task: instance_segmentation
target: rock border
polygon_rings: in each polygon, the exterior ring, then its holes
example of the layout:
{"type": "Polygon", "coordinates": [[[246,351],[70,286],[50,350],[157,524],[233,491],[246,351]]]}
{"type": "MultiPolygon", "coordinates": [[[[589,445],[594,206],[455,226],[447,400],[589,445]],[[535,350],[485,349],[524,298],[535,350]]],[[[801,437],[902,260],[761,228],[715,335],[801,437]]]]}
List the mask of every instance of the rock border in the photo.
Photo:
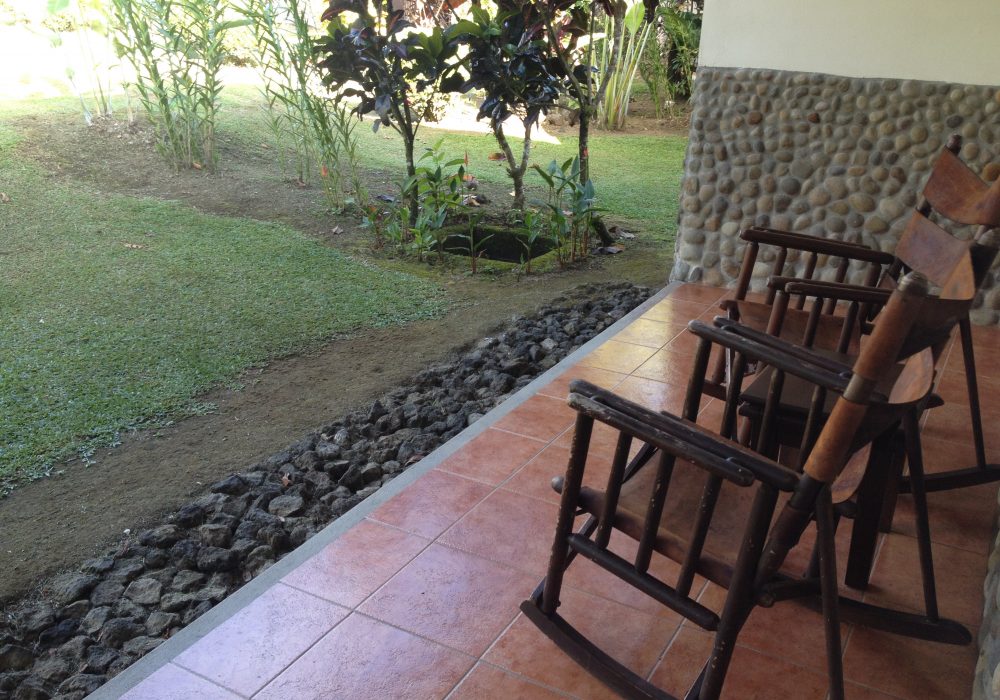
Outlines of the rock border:
{"type": "Polygon", "coordinates": [[[411,383],[385,395],[363,411],[352,412],[273,455],[210,486],[206,493],[165,518],[161,524],[130,537],[103,555],[43,583],[38,597],[10,606],[0,627],[0,699],[84,698],[320,530],[459,432],[650,296],[651,290],[627,284],[583,286],[527,317],[515,318],[503,331],[482,341],[452,362],[428,368],[415,376],[411,383]]]}

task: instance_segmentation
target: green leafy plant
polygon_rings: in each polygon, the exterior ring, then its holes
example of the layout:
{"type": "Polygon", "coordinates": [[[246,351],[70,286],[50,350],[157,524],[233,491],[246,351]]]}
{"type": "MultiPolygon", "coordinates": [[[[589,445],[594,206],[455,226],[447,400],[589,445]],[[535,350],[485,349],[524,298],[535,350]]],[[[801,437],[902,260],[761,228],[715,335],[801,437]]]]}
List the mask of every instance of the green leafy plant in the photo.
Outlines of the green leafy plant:
{"type": "Polygon", "coordinates": [[[595,206],[595,192],[591,180],[580,182],[580,162],[575,157],[560,164],[553,160],[545,169],[537,165],[533,167],[543,180],[547,188],[547,198],[539,203],[542,208],[540,227],[556,246],[556,254],[559,264],[564,266],[586,256],[589,251],[590,243],[589,239],[595,214],[599,211],[595,206]]]}
{"type": "Polygon", "coordinates": [[[662,117],[667,102],[690,97],[693,85],[700,39],[701,18],[699,14],[681,9],[680,4],[668,3],[660,6],[656,14],[652,39],[647,45],[639,64],[640,74],[649,88],[656,118],[662,117]]]}
{"type": "Polygon", "coordinates": [[[459,89],[463,92],[473,89],[483,90],[486,94],[476,119],[489,118],[490,126],[505,158],[514,189],[514,210],[522,210],[525,203],[524,176],[528,168],[532,141],[531,133],[541,115],[554,106],[562,90],[562,80],[552,67],[543,26],[537,22],[529,24],[519,7],[501,6],[493,16],[481,6],[472,6],[469,18],[457,22],[452,31],[469,49],[463,63],[470,75],[459,89]],[[520,158],[516,158],[505,133],[503,123],[514,114],[523,124],[524,134],[520,158]]]}
{"type": "Polygon", "coordinates": [[[444,225],[448,212],[446,208],[429,207],[421,208],[416,221],[410,228],[409,237],[409,248],[412,253],[416,254],[419,260],[423,261],[426,255],[436,251],[440,260],[442,253],[443,241],[439,233],[444,225]]]}
{"type": "Polygon", "coordinates": [[[477,235],[477,230],[481,220],[481,215],[471,215],[468,220],[467,233],[454,235],[466,241],[471,270],[471,274],[474,275],[478,273],[478,260],[482,253],[482,249],[489,240],[493,238],[494,234],[482,235],[477,235]]]}
{"type": "Polygon", "coordinates": [[[543,224],[543,220],[538,211],[527,207],[524,211],[523,223],[524,231],[523,236],[519,239],[525,250],[525,256],[522,263],[526,274],[531,274],[531,265],[536,244],[544,235],[543,224]]]}
{"type": "Polygon", "coordinates": [[[453,214],[462,207],[465,194],[464,187],[464,180],[466,173],[464,158],[447,159],[442,149],[443,139],[441,139],[426,149],[417,162],[414,174],[405,181],[403,189],[406,199],[415,199],[419,202],[420,208],[443,212],[447,215],[453,214]]]}
{"type": "Polygon", "coordinates": [[[226,5],[208,0],[112,0],[112,21],[118,52],[130,62],[135,72],[135,85],[141,104],[158,132],[158,146],[161,152],[176,168],[185,167],[214,170],[217,163],[216,121],[222,87],[220,72],[225,58],[224,37],[231,28],[245,25],[245,20],[226,19],[226,5]]]}
{"type": "Polygon", "coordinates": [[[645,21],[645,8],[641,0],[628,0],[626,10],[622,16],[608,15],[605,19],[605,31],[600,43],[600,58],[598,66],[598,74],[606,85],[604,98],[599,107],[599,121],[609,129],[622,129],[626,121],[633,84],[652,29],[652,24],[645,21]],[[618,41],[613,41],[612,37],[618,37],[618,41]]]}
{"type": "Polygon", "coordinates": [[[262,91],[266,104],[268,124],[280,153],[289,148],[295,180],[304,184],[310,182],[317,170],[331,205],[339,209],[351,202],[363,208],[367,202],[367,191],[360,174],[354,121],[338,95],[328,96],[322,94],[315,58],[317,48],[303,0],[288,0],[280,3],[273,0],[248,0],[239,9],[249,21],[260,52],[263,82],[262,91]]]}
{"type": "MultiPolygon", "coordinates": [[[[401,134],[404,145],[407,178],[413,178],[416,170],[414,153],[416,134],[427,110],[419,104],[440,92],[452,90],[461,77],[455,73],[455,57],[458,46],[451,36],[438,27],[419,30],[404,19],[402,10],[394,10],[389,0],[376,0],[370,4],[365,0],[332,0],[321,17],[328,23],[328,35],[317,46],[324,83],[336,93],[359,99],[354,111],[359,117],[374,113],[373,130],[386,125],[401,134]]],[[[410,222],[415,225],[419,211],[418,199],[407,192],[410,222]]]]}
{"type": "MultiPolygon", "coordinates": [[[[565,81],[567,95],[578,107],[578,180],[581,185],[590,182],[590,163],[589,158],[590,126],[604,97],[610,78],[617,69],[618,46],[623,39],[625,3],[618,0],[605,0],[601,2],[570,2],[566,0],[548,0],[547,2],[529,3],[546,30],[553,67],[565,81]],[[609,54],[609,60],[603,75],[598,75],[595,64],[595,38],[597,34],[597,14],[601,11],[614,17],[614,34],[611,40],[613,49],[609,54]]],[[[596,231],[607,246],[614,241],[602,226],[596,231]]],[[[646,0],[646,12],[654,11],[658,0],[646,0]]]]}

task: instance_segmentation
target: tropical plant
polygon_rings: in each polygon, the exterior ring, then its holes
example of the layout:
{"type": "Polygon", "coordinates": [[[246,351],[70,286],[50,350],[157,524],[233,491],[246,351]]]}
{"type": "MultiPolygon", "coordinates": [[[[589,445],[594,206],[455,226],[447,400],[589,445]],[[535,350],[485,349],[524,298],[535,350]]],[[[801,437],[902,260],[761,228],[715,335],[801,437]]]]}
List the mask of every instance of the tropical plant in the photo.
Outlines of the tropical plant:
{"type": "Polygon", "coordinates": [[[477,214],[469,217],[467,224],[467,233],[457,234],[454,236],[465,240],[471,267],[471,274],[474,275],[478,273],[478,260],[482,253],[482,249],[489,240],[493,238],[495,234],[481,235],[477,233],[481,219],[481,215],[477,214]]]}
{"type": "MultiPolygon", "coordinates": [[[[373,130],[388,125],[400,134],[404,144],[407,178],[412,178],[416,171],[414,153],[416,134],[426,113],[418,104],[443,91],[452,91],[461,78],[455,71],[456,41],[438,27],[418,29],[405,20],[401,10],[394,10],[390,0],[332,0],[321,18],[328,23],[328,35],[317,43],[324,83],[336,93],[360,99],[353,112],[362,117],[374,112],[373,130]]],[[[407,191],[410,224],[415,224],[419,213],[419,201],[407,191]]]]}
{"type": "MultiPolygon", "coordinates": [[[[589,167],[589,142],[590,126],[604,97],[610,77],[617,69],[618,46],[622,40],[626,4],[618,0],[608,0],[587,2],[572,2],[568,0],[549,0],[545,2],[527,4],[534,9],[536,19],[542,22],[548,35],[548,45],[553,58],[553,65],[565,82],[567,94],[578,106],[578,180],[581,187],[590,182],[589,167]],[[595,41],[598,10],[615,18],[615,31],[611,39],[614,49],[609,55],[609,61],[603,76],[597,76],[595,65],[595,41]]],[[[613,242],[605,227],[600,226],[595,229],[605,244],[609,245],[613,242]]],[[[646,0],[646,13],[654,11],[658,0],[646,0]]]]}
{"type": "Polygon", "coordinates": [[[225,58],[224,39],[228,30],[245,24],[245,20],[226,19],[226,5],[208,0],[112,0],[112,14],[116,45],[120,54],[130,62],[135,72],[135,85],[140,101],[158,133],[158,148],[177,169],[184,166],[214,170],[217,159],[216,122],[222,86],[220,72],[225,58]]]}
{"type": "Polygon", "coordinates": [[[367,201],[367,192],[361,177],[357,160],[357,140],[354,130],[356,125],[338,95],[328,96],[320,94],[319,78],[315,62],[315,40],[303,0],[289,0],[279,3],[274,0],[248,0],[238,9],[249,21],[260,53],[263,78],[262,92],[265,99],[269,127],[280,153],[289,146],[295,179],[304,184],[318,171],[331,205],[339,209],[351,202],[363,208],[367,201]]]}
{"type": "Polygon", "coordinates": [[[446,216],[454,213],[462,207],[465,194],[464,185],[466,171],[464,158],[448,159],[442,150],[443,138],[426,149],[417,162],[413,176],[404,181],[403,190],[407,200],[414,198],[419,202],[420,208],[436,211],[443,211],[446,216]]]}
{"type": "Polygon", "coordinates": [[[626,10],[622,16],[611,15],[605,16],[604,35],[599,42],[600,52],[597,73],[601,82],[607,82],[603,100],[599,106],[599,120],[607,128],[620,129],[625,126],[633,84],[652,29],[652,24],[645,21],[645,9],[641,0],[627,0],[626,10]]]}
{"type": "Polygon", "coordinates": [[[464,64],[470,76],[459,90],[481,89],[486,93],[476,119],[489,118],[490,126],[506,159],[507,169],[514,186],[514,210],[525,209],[524,176],[528,168],[531,148],[531,133],[542,113],[554,106],[562,91],[562,81],[558,74],[553,72],[544,29],[541,23],[527,24],[525,13],[515,6],[501,6],[493,16],[481,6],[472,6],[469,19],[458,20],[452,31],[469,48],[464,64]],[[503,124],[511,115],[516,115],[523,125],[524,135],[520,158],[516,158],[505,133],[503,124]]]}
{"type": "Polygon", "coordinates": [[[593,226],[593,221],[598,210],[595,206],[595,194],[593,185],[590,179],[580,182],[580,163],[577,157],[560,164],[553,159],[545,169],[537,165],[532,166],[542,178],[547,188],[546,199],[538,203],[542,208],[542,228],[556,247],[556,256],[560,265],[565,265],[587,255],[590,247],[589,236],[593,226]]]}
{"type": "Polygon", "coordinates": [[[535,247],[538,240],[542,238],[544,233],[542,217],[536,209],[528,208],[524,210],[523,222],[524,234],[518,239],[525,250],[525,256],[522,263],[526,274],[531,274],[531,264],[535,247]]]}
{"type": "Polygon", "coordinates": [[[647,45],[639,64],[640,74],[649,88],[656,117],[662,116],[666,101],[689,98],[692,91],[700,38],[701,19],[699,14],[682,9],[679,4],[667,3],[658,8],[654,22],[654,35],[647,45]]]}

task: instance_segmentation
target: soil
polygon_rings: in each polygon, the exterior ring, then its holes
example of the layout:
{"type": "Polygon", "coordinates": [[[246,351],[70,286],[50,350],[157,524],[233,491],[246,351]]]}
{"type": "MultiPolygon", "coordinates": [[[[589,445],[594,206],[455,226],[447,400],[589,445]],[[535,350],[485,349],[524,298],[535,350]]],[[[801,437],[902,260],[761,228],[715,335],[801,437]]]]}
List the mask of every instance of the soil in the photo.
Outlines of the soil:
{"type": "MultiPolygon", "coordinates": [[[[666,283],[672,250],[639,238],[615,258],[593,258],[581,269],[519,279],[471,277],[463,274],[432,272],[407,263],[382,262],[421,273],[440,275],[460,302],[442,318],[335,340],[314,354],[278,360],[248,373],[241,391],[215,391],[203,399],[219,406],[215,413],[188,418],[165,428],[126,436],[120,446],[98,452],[89,466],[74,461],[61,466],[59,475],[23,485],[0,502],[0,604],[26,594],[42,577],[73,566],[120,538],[125,530],[140,528],[183,503],[212,482],[282,448],[318,425],[371,401],[431,363],[438,362],[487,334],[512,315],[530,311],[579,284],[621,279],[656,288],[666,283]]],[[[224,171],[214,176],[193,172],[172,173],[163,167],[144,132],[111,127],[86,129],[67,117],[43,116],[24,119],[17,127],[26,137],[20,154],[47,167],[53,177],[81,181],[101,191],[180,200],[203,211],[286,223],[321,238],[334,247],[359,253],[367,244],[355,219],[330,216],[318,191],[276,181],[267,154],[247,154],[224,142],[224,171]]],[[[372,184],[390,182],[388,174],[372,173],[372,184]]]]}

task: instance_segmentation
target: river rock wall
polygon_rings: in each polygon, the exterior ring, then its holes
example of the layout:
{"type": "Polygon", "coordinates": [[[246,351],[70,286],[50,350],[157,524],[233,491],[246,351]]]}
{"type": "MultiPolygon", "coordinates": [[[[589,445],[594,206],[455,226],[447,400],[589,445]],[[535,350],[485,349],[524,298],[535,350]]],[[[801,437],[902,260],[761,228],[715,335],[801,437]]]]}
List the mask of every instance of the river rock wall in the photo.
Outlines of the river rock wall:
{"type": "MultiPolygon", "coordinates": [[[[1000,176],[1000,88],[908,80],[847,78],[823,74],[771,70],[699,68],[682,189],[675,260],[670,279],[721,285],[733,284],[739,270],[744,247],[737,233],[754,224],[861,243],[887,251],[894,248],[937,153],[953,132],[963,136],[962,158],[988,181],[1000,176]]],[[[1000,274],[995,266],[975,307],[974,322],[994,324],[1000,320],[1000,274]]],[[[765,279],[771,266],[762,264],[755,274],[758,285],[765,279]]],[[[832,267],[820,268],[817,276],[833,274],[832,267]]]]}

